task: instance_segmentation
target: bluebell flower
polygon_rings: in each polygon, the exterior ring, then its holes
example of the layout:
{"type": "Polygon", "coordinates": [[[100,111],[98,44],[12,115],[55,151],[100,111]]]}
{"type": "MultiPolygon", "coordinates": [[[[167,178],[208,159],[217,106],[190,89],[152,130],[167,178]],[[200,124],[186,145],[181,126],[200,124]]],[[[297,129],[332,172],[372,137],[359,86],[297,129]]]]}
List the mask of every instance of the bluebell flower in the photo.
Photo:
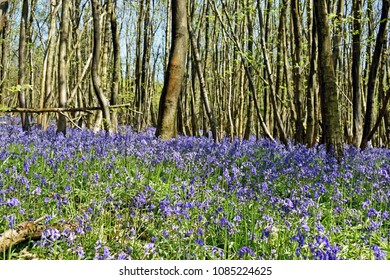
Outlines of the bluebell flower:
{"type": "Polygon", "coordinates": [[[246,254],[252,255],[250,256],[255,256],[255,254],[253,250],[249,247],[243,246],[245,247],[240,248],[239,253],[238,251],[239,257],[240,258],[242,259],[246,254]]]}
{"type": "Polygon", "coordinates": [[[162,234],[165,239],[169,238],[169,234],[167,230],[163,230],[162,234]]]}
{"type": "Polygon", "coordinates": [[[20,201],[17,198],[13,197],[9,199],[8,199],[6,203],[8,206],[12,207],[16,207],[20,205],[20,201]]]}
{"type": "Polygon", "coordinates": [[[222,217],[219,221],[219,223],[222,228],[229,227],[230,227],[230,222],[224,217],[222,217]]]}
{"type": "Polygon", "coordinates": [[[155,244],[153,243],[148,243],[144,245],[145,253],[146,254],[153,253],[155,249],[155,244]]]}
{"type": "Polygon", "coordinates": [[[9,226],[12,230],[14,227],[14,226],[16,218],[14,214],[10,214],[12,215],[8,215],[7,218],[7,219],[9,223],[9,226]]]}
{"type": "Polygon", "coordinates": [[[82,246],[77,246],[75,250],[79,259],[84,259],[85,257],[85,253],[82,246]]]}
{"type": "Polygon", "coordinates": [[[105,246],[104,246],[103,250],[103,254],[101,258],[104,259],[112,259],[112,258],[109,247],[105,246]]]}
{"type": "Polygon", "coordinates": [[[372,245],[371,248],[373,251],[375,258],[375,259],[380,260],[385,260],[387,255],[386,252],[381,250],[379,246],[375,245],[372,245]]]}
{"type": "Polygon", "coordinates": [[[40,195],[41,193],[41,188],[40,187],[36,187],[32,193],[33,194],[40,195]]]}
{"type": "Polygon", "coordinates": [[[120,252],[117,257],[117,260],[129,260],[131,259],[129,255],[124,252],[120,252]]]}
{"type": "Polygon", "coordinates": [[[298,248],[304,247],[303,246],[305,242],[305,237],[302,233],[300,229],[298,229],[298,233],[291,238],[291,240],[297,241],[298,243],[298,248]]]}
{"type": "Polygon", "coordinates": [[[204,244],[204,243],[203,239],[201,239],[197,238],[196,240],[195,238],[195,243],[201,246],[205,245],[204,244]]]}
{"type": "Polygon", "coordinates": [[[220,255],[218,256],[222,258],[224,257],[224,253],[222,249],[218,247],[213,246],[211,251],[211,255],[213,258],[215,254],[216,254],[220,255]]]}
{"type": "Polygon", "coordinates": [[[376,210],[372,208],[368,210],[367,215],[369,217],[377,216],[377,215],[381,213],[377,211],[376,210]]]}

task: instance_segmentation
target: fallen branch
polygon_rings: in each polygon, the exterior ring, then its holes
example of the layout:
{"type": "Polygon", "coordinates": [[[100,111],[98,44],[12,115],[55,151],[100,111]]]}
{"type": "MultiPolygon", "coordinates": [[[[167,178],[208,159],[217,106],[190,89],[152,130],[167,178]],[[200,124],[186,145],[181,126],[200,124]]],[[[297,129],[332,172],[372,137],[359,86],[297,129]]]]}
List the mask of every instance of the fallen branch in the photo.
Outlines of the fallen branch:
{"type": "Polygon", "coordinates": [[[45,226],[38,223],[45,218],[44,217],[35,221],[23,222],[18,225],[14,228],[6,231],[0,235],[0,253],[4,252],[12,246],[17,245],[25,241],[32,240],[37,240],[41,239],[42,234],[46,229],[53,228],[58,229],[61,233],[64,229],[68,228],[75,231],[77,226],[73,224],[66,223],[62,225],[63,224],[57,224],[49,226],[45,226]]]}
{"type": "MultiPolygon", "coordinates": [[[[72,108],[18,108],[20,107],[12,108],[4,107],[0,110],[6,112],[31,113],[46,113],[51,112],[55,113],[68,112],[77,112],[82,111],[87,112],[91,111],[102,110],[102,108],[100,107],[94,107],[72,108]]],[[[112,110],[122,108],[129,107],[132,105],[130,104],[120,104],[118,105],[113,105],[109,106],[109,109],[112,110]]],[[[131,111],[138,114],[144,114],[141,112],[137,111],[130,108],[127,109],[131,111]]]]}
{"type": "Polygon", "coordinates": [[[19,244],[29,239],[33,240],[37,240],[41,238],[42,232],[44,231],[45,227],[34,222],[23,222],[13,229],[8,230],[3,233],[0,237],[0,252],[3,252],[7,250],[12,246],[19,244]]]}

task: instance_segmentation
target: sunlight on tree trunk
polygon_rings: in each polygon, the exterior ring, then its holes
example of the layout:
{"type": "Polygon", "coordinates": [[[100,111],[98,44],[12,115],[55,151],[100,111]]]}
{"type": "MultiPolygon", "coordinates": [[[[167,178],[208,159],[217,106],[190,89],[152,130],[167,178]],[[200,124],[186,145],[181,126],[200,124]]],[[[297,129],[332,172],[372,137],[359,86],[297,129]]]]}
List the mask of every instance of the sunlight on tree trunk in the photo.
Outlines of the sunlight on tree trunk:
{"type": "Polygon", "coordinates": [[[176,125],[178,101],[182,87],[183,77],[185,72],[185,68],[187,49],[188,34],[187,25],[187,6],[185,0],[172,0],[172,44],[169,59],[168,67],[165,78],[163,91],[160,99],[158,125],[156,132],[156,136],[159,136],[165,140],[176,137],[177,131],[176,125]]]}

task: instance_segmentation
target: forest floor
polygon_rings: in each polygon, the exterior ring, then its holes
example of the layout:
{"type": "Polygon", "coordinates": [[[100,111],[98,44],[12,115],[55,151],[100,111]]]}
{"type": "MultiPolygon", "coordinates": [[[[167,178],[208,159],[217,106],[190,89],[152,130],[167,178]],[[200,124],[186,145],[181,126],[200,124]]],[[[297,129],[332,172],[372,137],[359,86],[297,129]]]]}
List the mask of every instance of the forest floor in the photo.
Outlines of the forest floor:
{"type": "Polygon", "coordinates": [[[162,141],[154,137],[154,129],[137,134],[124,126],[119,134],[110,135],[83,130],[68,129],[66,137],[56,134],[54,128],[49,128],[46,132],[36,129],[24,134],[18,126],[2,123],[0,127],[0,234],[9,233],[27,222],[34,223],[42,230],[36,238],[28,237],[18,244],[9,244],[1,253],[1,259],[183,259],[285,259],[390,259],[390,150],[373,148],[362,151],[347,146],[344,158],[338,162],[327,155],[323,147],[319,146],[309,149],[302,145],[284,145],[264,139],[246,141],[225,139],[216,144],[209,138],[181,137],[168,141],[162,141]]]}

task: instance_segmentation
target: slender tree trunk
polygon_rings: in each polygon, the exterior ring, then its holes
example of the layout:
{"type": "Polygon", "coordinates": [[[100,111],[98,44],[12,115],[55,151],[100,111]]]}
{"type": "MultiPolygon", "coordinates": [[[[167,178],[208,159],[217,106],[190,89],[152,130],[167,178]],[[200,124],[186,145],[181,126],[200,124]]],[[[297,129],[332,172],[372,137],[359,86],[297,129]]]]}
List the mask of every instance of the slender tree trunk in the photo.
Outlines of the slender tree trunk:
{"type": "MultiPolygon", "coordinates": [[[[26,108],[25,87],[26,87],[25,83],[26,67],[26,33],[28,21],[28,13],[29,9],[28,0],[23,0],[22,7],[22,12],[20,25],[19,48],[19,67],[18,76],[19,94],[18,92],[19,106],[22,108],[26,108]]],[[[30,127],[28,115],[27,113],[21,113],[21,119],[22,127],[23,131],[29,131],[30,127]]]]}
{"type": "Polygon", "coordinates": [[[201,61],[199,52],[197,47],[196,40],[190,26],[189,27],[189,34],[190,36],[192,49],[194,58],[196,70],[199,79],[200,85],[200,89],[202,97],[208,118],[210,122],[212,133],[212,134],[214,141],[218,141],[217,134],[216,125],[213,112],[210,105],[209,100],[209,96],[206,83],[204,78],[203,75],[203,71],[201,65],[201,61]]]}
{"type": "Polygon", "coordinates": [[[265,35],[263,25],[263,17],[261,8],[259,2],[258,3],[257,8],[259,16],[261,34],[260,35],[260,43],[262,51],[265,67],[265,71],[267,78],[270,91],[271,105],[272,103],[273,110],[277,125],[279,129],[280,135],[280,139],[282,143],[287,144],[287,135],[282,122],[280,115],[278,111],[275,93],[275,87],[272,75],[271,65],[268,56],[266,48],[265,35]]]}
{"type": "Polygon", "coordinates": [[[316,116],[314,112],[315,106],[314,101],[316,93],[314,85],[314,81],[315,81],[314,77],[316,69],[317,50],[316,37],[316,31],[314,19],[312,15],[312,1],[309,1],[308,5],[311,7],[308,13],[311,17],[311,21],[309,21],[311,36],[310,35],[311,40],[310,63],[310,68],[308,78],[307,95],[306,93],[307,103],[307,121],[306,140],[306,144],[311,148],[315,143],[315,126],[316,116]]]}
{"type": "MultiPolygon", "coordinates": [[[[61,5],[57,3],[57,0],[51,0],[50,20],[50,24],[48,38],[48,45],[45,56],[44,65],[42,73],[42,81],[40,101],[39,107],[43,108],[47,107],[48,102],[52,94],[53,72],[53,67],[55,58],[56,38],[56,21],[57,13],[61,5]]],[[[41,124],[44,131],[47,127],[47,114],[43,113],[38,116],[38,123],[41,124]]]]}
{"type": "Polygon", "coordinates": [[[379,30],[377,36],[375,48],[370,69],[367,90],[366,111],[365,115],[363,131],[363,140],[360,146],[364,150],[367,146],[367,139],[373,125],[374,109],[374,95],[378,70],[379,67],[381,54],[384,42],[386,38],[386,31],[388,19],[389,10],[390,6],[390,0],[383,0],[382,10],[380,23],[379,30]]]}
{"type": "Polygon", "coordinates": [[[342,130],[340,120],[340,114],[338,100],[338,96],[336,80],[333,64],[332,55],[330,31],[328,20],[328,16],[326,0],[314,1],[314,8],[316,19],[316,24],[318,36],[319,64],[320,90],[322,118],[322,128],[323,142],[326,146],[328,152],[335,154],[338,159],[343,155],[343,147],[342,130]]]}
{"type": "MultiPolygon", "coordinates": [[[[65,108],[67,99],[67,87],[68,83],[67,70],[68,70],[67,63],[67,50],[69,34],[69,16],[70,0],[62,0],[62,11],[60,33],[60,39],[58,65],[58,100],[59,108],[65,108]]],[[[57,127],[57,133],[61,133],[66,134],[66,118],[64,114],[59,114],[58,118],[57,127]]]]}
{"type": "Polygon", "coordinates": [[[361,52],[361,34],[362,30],[361,25],[362,10],[363,0],[353,0],[353,34],[352,38],[353,42],[352,49],[352,80],[353,102],[353,143],[357,148],[360,144],[362,139],[363,130],[362,132],[362,108],[361,81],[360,74],[361,52]]]}
{"type": "Polygon", "coordinates": [[[1,42],[1,52],[0,73],[0,105],[2,105],[4,101],[5,89],[6,64],[7,50],[6,36],[7,32],[7,18],[9,3],[9,1],[4,1],[4,0],[0,2],[0,36],[2,41],[1,42]]]}
{"type": "MultiPolygon", "coordinates": [[[[111,13],[110,15],[111,27],[112,36],[113,50],[114,69],[113,70],[113,80],[111,86],[111,90],[110,105],[118,105],[118,100],[121,72],[121,63],[120,50],[119,31],[116,16],[116,6],[113,5],[112,0],[109,0],[110,9],[111,13]]],[[[113,131],[116,132],[118,131],[118,123],[116,110],[113,110],[111,117],[113,131]]]]}
{"type": "Polygon", "coordinates": [[[160,136],[163,140],[174,138],[177,133],[176,125],[178,100],[180,95],[185,69],[188,36],[187,25],[187,6],[185,0],[172,0],[171,4],[172,10],[172,43],[168,67],[165,78],[163,91],[160,99],[158,123],[156,132],[156,136],[160,136]]]}
{"type": "Polygon", "coordinates": [[[337,0],[337,3],[335,3],[337,9],[336,14],[334,21],[335,29],[334,27],[333,48],[333,64],[335,72],[336,74],[338,70],[340,65],[340,48],[342,40],[342,19],[344,11],[344,0],[337,0]]]}
{"type": "Polygon", "coordinates": [[[104,129],[109,133],[111,132],[112,128],[110,113],[109,108],[109,103],[103,92],[101,79],[99,73],[99,68],[101,48],[101,36],[100,13],[100,9],[101,7],[98,0],[91,0],[92,7],[93,21],[93,51],[92,66],[91,70],[93,86],[94,90],[100,106],[102,108],[103,122],[104,129]]]}
{"type": "MultiPolygon", "coordinates": [[[[252,0],[248,0],[246,4],[246,16],[248,23],[247,22],[248,40],[247,44],[248,56],[249,54],[251,60],[255,59],[254,58],[254,31],[253,20],[252,16],[253,2],[252,0]]],[[[252,119],[253,104],[253,100],[251,95],[249,94],[247,98],[248,99],[247,106],[247,111],[246,124],[244,133],[243,138],[247,140],[250,138],[253,118],[252,119]]],[[[248,70],[249,70],[251,76],[253,76],[253,70],[251,66],[250,66],[248,70]]],[[[244,100],[243,103],[245,102],[244,100]]]]}
{"type": "Polygon", "coordinates": [[[293,25],[294,35],[294,41],[295,47],[294,52],[292,57],[293,65],[294,96],[294,102],[296,114],[296,118],[295,127],[296,130],[295,135],[295,139],[298,143],[302,143],[304,138],[304,128],[303,121],[304,123],[304,118],[302,110],[302,103],[301,98],[302,92],[301,75],[301,67],[302,59],[301,52],[302,46],[300,22],[299,0],[291,0],[291,12],[293,25]]]}
{"type": "MultiPolygon", "coordinates": [[[[135,65],[135,77],[134,81],[135,85],[135,97],[136,109],[139,111],[144,112],[143,108],[144,108],[142,92],[142,56],[143,48],[142,39],[147,32],[147,28],[146,31],[143,24],[145,20],[145,0],[139,1],[138,13],[137,30],[136,44],[135,65]]],[[[142,116],[136,114],[135,119],[136,120],[135,125],[137,131],[141,131],[142,121],[142,116]]]]}

